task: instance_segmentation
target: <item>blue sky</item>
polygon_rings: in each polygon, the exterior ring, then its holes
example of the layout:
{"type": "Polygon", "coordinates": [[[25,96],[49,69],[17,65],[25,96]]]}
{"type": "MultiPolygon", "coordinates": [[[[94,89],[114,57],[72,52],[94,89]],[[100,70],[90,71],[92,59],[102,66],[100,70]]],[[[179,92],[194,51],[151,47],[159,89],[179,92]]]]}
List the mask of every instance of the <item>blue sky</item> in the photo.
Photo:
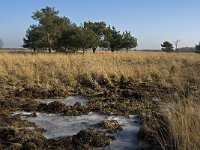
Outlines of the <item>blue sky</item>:
{"type": "Polygon", "coordinates": [[[200,13],[200,0],[1,0],[0,5],[0,16],[1,20],[0,27],[0,37],[3,41],[6,48],[20,47],[23,43],[23,38],[28,27],[32,24],[38,24],[31,17],[33,12],[47,6],[55,7],[56,10],[59,10],[59,15],[68,17],[73,22],[79,25],[81,23],[85,21],[104,21],[108,24],[115,27],[122,32],[129,29],[134,37],[135,36],[138,40],[138,49],[160,49],[160,44],[166,40],[172,42],[178,39],[181,40],[178,47],[193,46],[200,41],[200,21],[199,17],[200,13]]]}

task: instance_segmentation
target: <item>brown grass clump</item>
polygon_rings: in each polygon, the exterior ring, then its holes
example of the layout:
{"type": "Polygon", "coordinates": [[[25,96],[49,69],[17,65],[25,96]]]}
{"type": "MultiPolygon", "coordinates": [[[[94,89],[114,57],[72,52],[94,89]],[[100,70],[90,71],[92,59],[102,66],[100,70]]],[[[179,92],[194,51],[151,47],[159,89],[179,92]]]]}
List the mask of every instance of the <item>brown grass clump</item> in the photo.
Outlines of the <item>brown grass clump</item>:
{"type": "Polygon", "coordinates": [[[110,144],[110,140],[111,140],[105,133],[100,131],[96,131],[92,129],[88,129],[86,130],[81,130],[78,134],[73,136],[73,140],[75,147],[75,149],[89,149],[101,147],[104,147],[110,144]]]}
{"type": "Polygon", "coordinates": [[[200,148],[200,136],[199,132],[200,120],[200,111],[199,107],[200,107],[199,101],[194,101],[194,99],[190,97],[181,101],[174,101],[170,103],[165,102],[158,105],[152,105],[152,103],[148,103],[150,104],[143,115],[144,125],[141,131],[140,132],[140,138],[144,141],[151,144],[154,148],[161,149],[167,149],[190,150],[196,150],[200,148]]]}

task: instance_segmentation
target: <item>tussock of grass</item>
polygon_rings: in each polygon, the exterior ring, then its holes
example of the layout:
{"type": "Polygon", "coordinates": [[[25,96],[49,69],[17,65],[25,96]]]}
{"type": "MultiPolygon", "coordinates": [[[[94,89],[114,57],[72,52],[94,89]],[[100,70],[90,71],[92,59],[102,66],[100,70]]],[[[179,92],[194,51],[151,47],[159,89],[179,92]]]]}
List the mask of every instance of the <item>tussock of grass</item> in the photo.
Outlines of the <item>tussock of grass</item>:
{"type": "Polygon", "coordinates": [[[170,132],[175,142],[175,146],[177,149],[184,150],[196,150],[200,148],[200,136],[199,132],[200,122],[200,111],[199,106],[200,108],[199,102],[194,102],[192,98],[189,98],[191,99],[187,99],[184,103],[173,103],[172,108],[167,111],[163,111],[164,114],[169,123],[170,129],[171,130],[170,132]]]}
{"type": "Polygon", "coordinates": [[[144,141],[151,144],[156,149],[167,149],[190,150],[198,150],[200,147],[200,136],[199,132],[200,122],[200,108],[199,110],[200,105],[199,101],[195,101],[192,97],[177,101],[173,101],[170,103],[166,103],[166,102],[159,104],[158,103],[155,105],[151,103],[145,103],[144,106],[146,108],[143,114],[144,126],[140,133],[140,138],[144,141]]]}

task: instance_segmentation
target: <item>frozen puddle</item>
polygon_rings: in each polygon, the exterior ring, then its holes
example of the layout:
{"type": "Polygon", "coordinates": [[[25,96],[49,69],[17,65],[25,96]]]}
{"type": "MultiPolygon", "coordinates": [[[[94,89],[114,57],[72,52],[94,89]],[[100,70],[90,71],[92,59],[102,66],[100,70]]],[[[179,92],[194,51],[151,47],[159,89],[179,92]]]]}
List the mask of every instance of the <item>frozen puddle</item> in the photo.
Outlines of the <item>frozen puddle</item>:
{"type": "Polygon", "coordinates": [[[53,102],[57,101],[67,105],[70,106],[74,105],[76,102],[82,103],[80,104],[83,105],[83,106],[87,104],[89,100],[89,99],[85,97],[73,96],[69,96],[68,98],[64,99],[44,99],[46,100],[37,99],[38,102],[48,104],[52,102],[53,102]]]}
{"type": "Polygon", "coordinates": [[[123,130],[116,133],[110,134],[115,136],[117,140],[111,141],[111,144],[107,147],[104,149],[134,149],[139,149],[142,147],[139,143],[138,134],[141,127],[140,120],[136,117],[138,116],[130,116],[129,118],[122,116],[108,116],[101,114],[93,112],[91,112],[87,115],[77,116],[62,116],[62,114],[55,114],[37,113],[37,117],[32,117],[28,116],[29,113],[21,111],[22,112],[19,111],[14,113],[15,115],[18,114],[22,114],[22,119],[32,122],[36,123],[39,127],[45,129],[45,131],[44,136],[48,139],[57,138],[67,136],[71,136],[76,135],[79,131],[85,129],[90,128],[101,129],[96,125],[99,123],[103,120],[117,120],[122,126],[123,130]]]}
{"type": "Polygon", "coordinates": [[[22,118],[28,121],[36,123],[39,127],[43,128],[47,131],[44,134],[47,139],[56,138],[66,136],[70,136],[75,135],[81,130],[89,128],[94,128],[97,123],[101,122],[101,120],[106,119],[106,116],[97,114],[97,113],[90,112],[88,115],[76,116],[63,116],[60,114],[51,114],[41,113],[37,113],[37,117],[35,117],[23,116],[22,118]]]}
{"type": "MultiPolygon", "coordinates": [[[[141,127],[142,126],[141,121],[136,115],[130,115],[129,118],[124,116],[116,116],[112,115],[110,116],[99,113],[94,112],[90,112],[86,115],[76,116],[63,116],[63,114],[51,114],[41,113],[37,112],[37,117],[31,117],[30,114],[32,113],[22,111],[18,111],[13,114],[13,115],[22,114],[22,119],[27,120],[27,121],[36,123],[39,127],[45,129],[45,131],[44,135],[47,139],[58,138],[66,136],[71,136],[75,135],[81,130],[83,130],[89,128],[93,128],[97,130],[102,130],[98,125],[101,121],[106,120],[117,120],[120,124],[123,129],[124,130],[114,133],[108,135],[110,135],[115,136],[116,140],[111,141],[110,145],[104,149],[110,150],[111,149],[120,150],[127,149],[125,150],[133,149],[135,150],[140,149],[144,146],[140,145],[140,142],[138,138],[139,131],[141,127]]],[[[76,103],[76,102],[80,102],[82,105],[86,105],[88,101],[89,100],[79,97],[70,97],[65,100],[58,100],[67,105],[72,105],[76,103]]],[[[56,100],[42,100],[46,103],[50,103],[56,100]]]]}

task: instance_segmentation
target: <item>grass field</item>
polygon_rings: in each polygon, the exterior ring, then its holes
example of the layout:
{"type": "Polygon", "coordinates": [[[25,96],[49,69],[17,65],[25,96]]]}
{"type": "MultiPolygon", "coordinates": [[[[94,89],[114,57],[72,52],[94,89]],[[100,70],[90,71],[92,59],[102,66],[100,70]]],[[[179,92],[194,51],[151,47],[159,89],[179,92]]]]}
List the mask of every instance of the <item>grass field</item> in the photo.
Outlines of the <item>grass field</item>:
{"type": "MultiPolygon", "coordinates": [[[[129,100],[133,98],[140,107],[134,107],[144,120],[144,128],[141,134],[141,139],[152,144],[155,143],[165,149],[169,148],[184,149],[200,149],[200,135],[198,131],[200,124],[199,100],[200,94],[200,55],[193,53],[174,53],[152,52],[120,52],[116,53],[108,52],[99,52],[95,54],[87,53],[85,55],[77,54],[62,54],[54,53],[50,54],[40,53],[12,53],[0,52],[0,101],[4,102],[8,99],[14,99],[17,97],[22,99],[29,98],[33,99],[40,98],[58,97],[59,98],[69,95],[84,95],[94,97],[97,93],[104,92],[111,97],[117,100],[123,98],[129,100]],[[54,91],[54,94],[49,96],[47,93],[54,91]],[[151,116],[149,120],[149,115],[151,116]]],[[[13,106],[0,105],[9,112],[18,109],[18,104],[13,104],[13,106]]],[[[132,113],[132,108],[128,109],[128,103],[125,107],[128,113],[132,113]]],[[[126,114],[126,111],[121,114],[126,114]]],[[[1,111],[6,111],[2,109],[1,111]]]]}

